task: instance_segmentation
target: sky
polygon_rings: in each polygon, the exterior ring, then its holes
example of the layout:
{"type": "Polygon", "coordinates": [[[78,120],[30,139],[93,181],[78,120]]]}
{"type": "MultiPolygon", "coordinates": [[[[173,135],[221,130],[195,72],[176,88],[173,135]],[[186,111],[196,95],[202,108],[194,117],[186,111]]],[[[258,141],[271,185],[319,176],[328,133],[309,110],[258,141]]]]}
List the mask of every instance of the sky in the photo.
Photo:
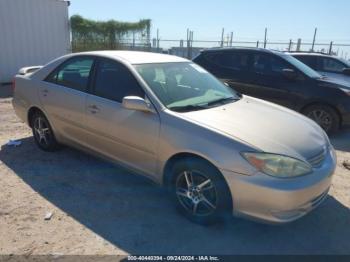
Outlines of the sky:
{"type": "MultiPolygon", "coordinates": [[[[264,30],[268,27],[268,41],[283,41],[287,42],[292,38],[295,42],[299,38],[306,42],[312,42],[315,27],[318,27],[316,42],[328,43],[332,41],[336,43],[350,43],[350,0],[344,0],[254,0],[171,0],[128,0],[72,0],[69,9],[70,15],[78,14],[90,19],[101,20],[111,19],[130,22],[137,21],[144,18],[152,20],[152,39],[156,34],[158,28],[161,39],[186,39],[186,32],[187,28],[194,31],[194,39],[209,40],[220,40],[223,27],[226,35],[233,31],[234,40],[243,41],[262,41],[264,37],[264,30]]],[[[344,56],[347,51],[350,58],[350,48],[344,48],[344,56]]]]}

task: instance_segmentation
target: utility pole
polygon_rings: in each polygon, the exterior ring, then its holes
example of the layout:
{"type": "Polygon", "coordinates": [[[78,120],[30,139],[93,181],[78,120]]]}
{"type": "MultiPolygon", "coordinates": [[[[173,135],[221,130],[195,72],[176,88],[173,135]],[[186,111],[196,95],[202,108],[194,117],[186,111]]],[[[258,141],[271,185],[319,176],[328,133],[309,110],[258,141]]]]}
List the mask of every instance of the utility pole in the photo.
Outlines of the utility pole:
{"type": "Polygon", "coordinates": [[[265,32],[264,43],[264,48],[266,48],[267,44],[267,28],[265,28],[265,32]]]}
{"type": "Polygon", "coordinates": [[[317,28],[315,28],[313,40],[311,51],[313,52],[314,51],[315,39],[316,41],[317,28]]]}
{"type": "Polygon", "coordinates": [[[230,45],[232,48],[233,44],[233,32],[231,32],[230,39],[230,45]]]}

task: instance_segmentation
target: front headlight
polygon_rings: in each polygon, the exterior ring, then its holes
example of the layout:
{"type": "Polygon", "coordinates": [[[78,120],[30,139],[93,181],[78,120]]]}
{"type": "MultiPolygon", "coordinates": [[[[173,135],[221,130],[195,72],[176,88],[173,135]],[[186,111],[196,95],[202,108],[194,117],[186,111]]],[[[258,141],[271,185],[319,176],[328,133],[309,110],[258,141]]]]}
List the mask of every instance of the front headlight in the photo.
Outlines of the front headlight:
{"type": "Polygon", "coordinates": [[[312,167],[307,163],[300,160],[294,158],[276,154],[266,153],[258,153],[246,152],[242,153],[243,157],[252,165],[260,171],[268,175],[276,177],[285,178],[295,177],[305,175],[312,172],[312,167]]]}

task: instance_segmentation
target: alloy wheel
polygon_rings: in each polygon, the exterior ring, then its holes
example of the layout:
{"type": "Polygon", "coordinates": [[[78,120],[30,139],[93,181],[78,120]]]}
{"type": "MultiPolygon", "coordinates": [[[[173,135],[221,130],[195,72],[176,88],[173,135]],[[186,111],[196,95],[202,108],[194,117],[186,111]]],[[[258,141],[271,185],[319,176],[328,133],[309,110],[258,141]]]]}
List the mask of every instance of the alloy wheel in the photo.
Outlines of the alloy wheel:
{"type": "Polygon", "coordinates": [[[39,144],[43,146],[44,147],[48,147],[50,144],[52,140],[52,134],[49,126],[47,122],[43,117],[39,116],[40,117],[35,118],[34,125],[33,124],[34,134],[39,144]]]}
{"type": "Polygon", "coordinates": [[[316,109],[311,111],[306,115],[313,120],[325,130],[326,132],[329,131],[332,126],[333,122],[332,117],[329,113],[324,110],[320,109],[316,109]]]}
{"type": "Polygon", "coordinates": [[[186,211],[191,214],[195,216],[208,216],[214,213],[217,207],[217,192],[215,187],[212,181],[207,177],[203,174],[197,171],[183,171],[178,177],[176,183],[176,195],[178,200],[186,211]]]}

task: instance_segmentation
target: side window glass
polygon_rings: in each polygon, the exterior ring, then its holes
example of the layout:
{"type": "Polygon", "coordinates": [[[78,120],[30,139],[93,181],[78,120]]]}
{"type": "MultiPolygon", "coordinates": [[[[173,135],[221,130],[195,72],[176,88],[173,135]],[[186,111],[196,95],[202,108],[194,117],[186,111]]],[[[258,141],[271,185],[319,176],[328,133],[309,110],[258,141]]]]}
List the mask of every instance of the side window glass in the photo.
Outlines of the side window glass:
{"type": "Polygon", "coordinates": [[[283,69],[292,69],[290,65],[281,59],[279,59],[275,57],[271,57],[271,73],[274,75],[282,75],[283,71],[283,69]]]}
{"type": "Polygon", "coordinates": [[[330,58],[322,58],[320,59],[321,63],[321,70],[324,71],[329,72],[342,73],[342,72],[345,67],[342,63],[334,59],[330,58]]]}
{"type": "Polygon", "coordinates": [[[121,103],[125,96],[136,96],[143,97],[145,96],[144,92],[137,81],[129,70],[123,65],[117,62],[110,60],[106,59],[102,59],[99,63],[96,73],[94,92],[95,95],[121,103]]]}
{"type": "Polygon", "coordinates": [[[235,53],[223,52],[225,53],[209,54],[207,55],[207,59],[213,63],[219,65],[219,66],[231,69],[238,71],[242,71],[247,70],[248,66],[249,58],[248,54],[244,53],[235,53]]]}
{"type": "Polygon", "coordinates": [[[91,71],[94,60],[93,58],[82,57],[78,57],[69,60],[63,63],[63,65],[59,67],[56,71],[48,77],[47,81],[51,82],[80,91],[86,92],[91,71]]]}
{"type": "Polygon", "coordinates": [[[263,54],[255,54],[253,58],[253,65],[252,65],[254,73],[261,74],[271,76],[280,76],[282,75],[283,69],[287,69],[291,68],[291,66],[283,60],[276,57],[263,54]]]}
{"type": "Polygon", "coordinates": [[[314,69],[315,71],[316,67],[316,60],[314,56],[296,56],[296,58],[308,66],[314,69]]]}
{"type": "Polygon", "coordinates": [[[267,55],[263,54],[257,54],[253,56],[253,59],[252,68],[255,73],[262,74],[271,74],[271,70],[269,58],[267,55]]]}

